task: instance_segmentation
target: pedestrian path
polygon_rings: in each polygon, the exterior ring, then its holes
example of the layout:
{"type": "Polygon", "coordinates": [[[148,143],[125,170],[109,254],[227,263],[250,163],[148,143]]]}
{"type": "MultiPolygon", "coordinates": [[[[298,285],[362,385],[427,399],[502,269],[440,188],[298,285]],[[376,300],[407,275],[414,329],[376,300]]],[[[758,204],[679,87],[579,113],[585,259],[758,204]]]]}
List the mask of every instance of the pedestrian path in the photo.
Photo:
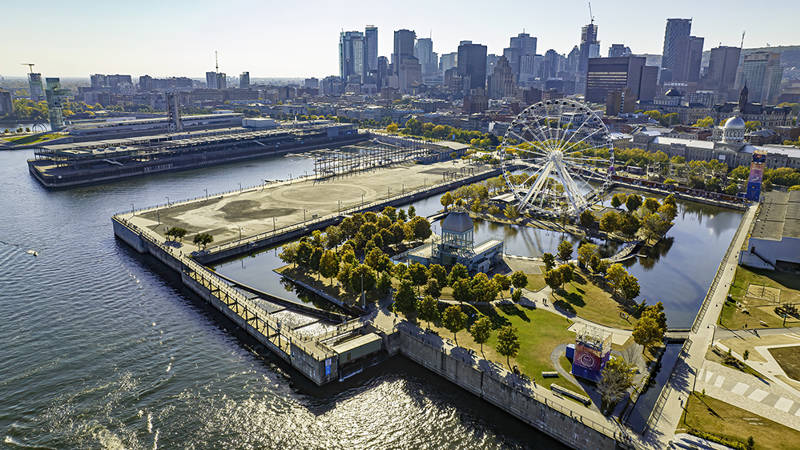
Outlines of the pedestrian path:
{"type": "Polygon", "coordinates": [[[800,397],[792,390],[788,390],[781,386],[711,361],[705,361],[697,377],[696,391],[705,391],[707,395],[795,429],[800,429],[800,397]]]}

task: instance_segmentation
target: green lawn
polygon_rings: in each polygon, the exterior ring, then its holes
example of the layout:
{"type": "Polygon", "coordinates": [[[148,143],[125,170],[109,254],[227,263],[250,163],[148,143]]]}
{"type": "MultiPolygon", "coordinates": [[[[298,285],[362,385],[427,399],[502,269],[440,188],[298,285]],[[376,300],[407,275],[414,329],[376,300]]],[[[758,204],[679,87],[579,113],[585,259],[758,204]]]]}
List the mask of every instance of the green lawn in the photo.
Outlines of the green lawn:
{"type": "Polygon", "coordinates": [[[567,310],[573,311],[580,317],[599,324],[624,329],[632,329],[636,322],[635,318],[630,315],[621,304],[614,299],[611,294],[600,286],[591,281],[590,276],[579,270],[575,271],[575,280],[562,286],[560,290],[551,294],[551,300],[555,305],[567,310]]]}
{"type": "MultiPolygon", "coordinates": [[[[773,312],[776,304],[770,304],[765,300],[746,296],[750,284],[780,289],[779,303],[800,303],[800,277],[790,273],[759,270],[738,266],[733,283],[728,294],[737,302],[741,303],[748,312],[744,312],[731,302],[726,302],[720,315],[719,324],[733,329],[750,328],[762,328],[761,321],[765,322],[767,327],[782,327],[783,319],[773,312]]],[[[799,322],[797,318],[789,317],[786,322],[787,326],[795,325],[799,322]]]]}
{"type": "MultiPolygon", "coordinates": [[[[554,348],[561,344],[574,343],[576,335],[566,329],[573,323],[563,317],[544,310],[533,310],[514,305],[505,305],[497,307],[489,305],[481,305],[477,307],[470,305],[462,305],[462,310],[468,315],[468,327],[483,314],[492,320],[494,330],[488,342],[483,345],[483,356],[508,368],[506,358],[496,352],[497,339],[496,332],[500,327],[510,324],[519,330],[520,348],[518,355],[510,360],[511,367],[516,366],[538,384],[549,387],[553,382],[578,393],[585,394],[582,388],[563,378],[542,378],[541,372],[555,370],[549,357],[554,348]]],[[[475,343],[471,336],[465,329],[456,334],[458,345],[475,350],[477,354],[481,354],[480,345],[475,343]]],[[[430,327],[436,330],[440,336],[453,339],[454,335],[439,324],[430,327]]],[[[427,323],[419,324],[424,327],[427,323]]],[[[442,304],[441,309],[447,306],[442,304]]]]}
{"type": "Polygon", "coordinates": [[[40,136],[34,135],[28,135],[11,137],[3,138],[9,143],[15,145],[28,145],[46,141],[58,138],[64,137],[64,135],[59,133],[48,133],[40,136]]]}
{"type": "Polygon", "coordinates": [[[527,276],[528,283],[524,288],[531,291],[538,291],[544,288],[546,285],[543,274],[534,274],[526,273],[526,278],[527,276]]]}
{"type": "Polygon", "coordinates": [[[786,450],[800,448],[800,432],[719,400],[695,392],[689,398],[686,409],[678,427],[679,431],[693,429],[702,432],[712,434],[721,438],[746,443],[748,437],[752,436],[755,442],[755,449],[767,449],[786,450]]]}
{"type": "Polygon", "coordinates": [[[787,375],[791,378],[800,381],[800,346],[793,346],[791,347],[770,348],[769,351],[787,375]]]}

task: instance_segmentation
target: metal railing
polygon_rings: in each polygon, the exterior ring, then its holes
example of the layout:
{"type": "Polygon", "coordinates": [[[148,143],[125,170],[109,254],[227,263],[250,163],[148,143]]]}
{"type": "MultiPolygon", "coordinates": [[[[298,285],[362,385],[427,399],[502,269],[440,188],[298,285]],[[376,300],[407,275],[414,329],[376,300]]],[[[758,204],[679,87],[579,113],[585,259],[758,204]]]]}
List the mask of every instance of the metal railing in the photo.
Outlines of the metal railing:
{"type": "MultiPolygon", "coordinates": [[[[658,398],[649,416],[642,433],[643,436],[654,427],[655,424],[660,417],[669,394],[671,384],[675,375],[675,367],[674,365],[673,370],[663,386],[658,398]]],[[[682,346],[679,356],[679,361],[682,354],[687,356],[692,343],[691,339],[687,339],[682,346]]]]}

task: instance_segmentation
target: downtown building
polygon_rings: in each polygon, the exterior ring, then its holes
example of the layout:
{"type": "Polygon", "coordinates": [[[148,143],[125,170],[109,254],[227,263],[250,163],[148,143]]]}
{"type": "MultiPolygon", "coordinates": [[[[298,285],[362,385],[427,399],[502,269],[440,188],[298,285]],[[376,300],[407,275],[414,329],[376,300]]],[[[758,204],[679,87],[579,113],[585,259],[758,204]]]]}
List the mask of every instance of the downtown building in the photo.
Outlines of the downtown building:
{"type": "Polygon", "coordinates": [[[736,79],[738,71],[741,50],[739,47],[722,46],[711,49],[708,68],[702,80],[701,84],[704,89],[713,90],[727,100],[733,100],[736,96],[736,79]]]}
{"type": "Polygon", "coordinates": [[[591,58],[588,63],[585,90],[585,98],[587,102],[600,103],[607,103],[610,94],[621,95],[626,103],[630,104],[640,100],[649,102],[653,99],[656,89],[656,81],[657,67],[646,66],[646,58],[634,56],[611,58],[591,58]]]}
{"type": "Polygon", "coordinates": [[[741,65],[741,69],[737,78],[737,89],[741,90],[746,87],[749,93],[749,98],[755,102],[764,105],[777,103],[778,98],[780,94],[780,87],[783,70],[780,64],[780,54],[771,52],[762,51],[759,51],[744,55],[741,65]]]}
{"type": "Polygon", "coordinates": [[[526,33],[520,33],[515,37],[511,37],[509,47],[505,48],[502,55],[507,59],[511,67],[516,80],[521,85],[530,85],[535,79],[535,60],[537,45],[537,37],[532,37],[526,33]]]}
{"type": "Polygon", "coordinates": [[[659,82],[662,84],[670,82],[684,82],[695,83],[699,82],[704,38],[691,36],[691,29],[692,19],[669,18],[666,25],[662,56],[661,70],[659,76],[659,82]]]}
{"type": "Polygon", "coordinates": [[[394,32],[393,52],[391,56],[389,87],[397,89],[403,94],[412,93],[414,88],[418,87],[422,82],[422,69],[419,61],[415,55],[414,50],[416,38],[416,34],[413,30],[401,29],[394,32]]]}

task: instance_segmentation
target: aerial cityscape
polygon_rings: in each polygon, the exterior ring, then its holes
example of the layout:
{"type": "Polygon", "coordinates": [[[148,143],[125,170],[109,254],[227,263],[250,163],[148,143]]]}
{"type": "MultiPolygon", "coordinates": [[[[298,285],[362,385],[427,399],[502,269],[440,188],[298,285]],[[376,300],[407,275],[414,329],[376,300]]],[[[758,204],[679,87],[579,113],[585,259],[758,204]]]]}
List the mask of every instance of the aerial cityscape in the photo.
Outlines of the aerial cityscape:
{"type": "MultiPolygon", "coordinates": [[[[357,11],[313,0],[304,4],[175,2],[107,5],[47,2],[40,22],[9,23],[0,68],[0,286],[4,291],[5,320],[0,323],[0,448],[353,448],[800,449],[800,36],[794,27],[800,8],[791,2],[634,4],[622,1],[454,3],[366,4],[357,11]]],[[[25,17],[30,6],[4,5],[7,17],[25,17]]]]}

